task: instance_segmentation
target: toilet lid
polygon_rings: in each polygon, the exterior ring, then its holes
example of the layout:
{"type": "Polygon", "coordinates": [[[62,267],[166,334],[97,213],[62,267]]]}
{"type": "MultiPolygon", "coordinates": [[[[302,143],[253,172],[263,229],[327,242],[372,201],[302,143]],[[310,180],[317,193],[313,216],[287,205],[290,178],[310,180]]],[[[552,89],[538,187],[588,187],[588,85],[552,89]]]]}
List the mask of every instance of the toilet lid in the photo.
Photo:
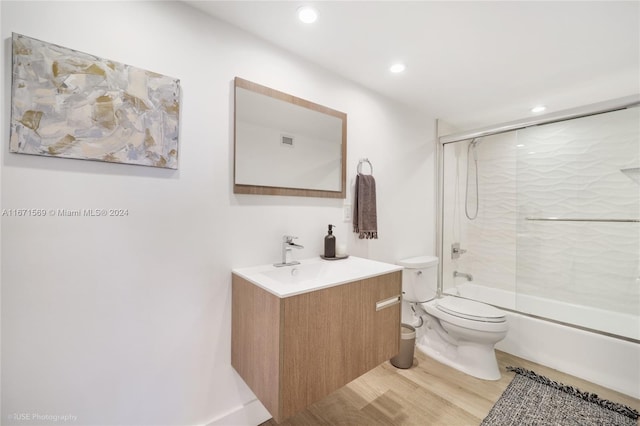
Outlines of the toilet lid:
{"type": "Polygon", "coordinates": [[[504,312],[492,306],[479,302],[457,297],[444,297],[446,298],[439,299],[436,304],[436,308],[451,315],[463,318],[477,321],[492,322],[505,322],[505,316],[504,312]]]}

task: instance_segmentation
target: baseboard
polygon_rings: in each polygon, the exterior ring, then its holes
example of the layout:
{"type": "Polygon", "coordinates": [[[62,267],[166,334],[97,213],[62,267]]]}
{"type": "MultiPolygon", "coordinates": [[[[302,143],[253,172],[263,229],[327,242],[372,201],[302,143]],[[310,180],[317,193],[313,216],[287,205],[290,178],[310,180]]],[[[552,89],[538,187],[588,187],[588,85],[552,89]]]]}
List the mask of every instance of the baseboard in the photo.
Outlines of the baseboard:
{"type": "Polygon", "coordinates": [[[258,425],[272,418],[271,414],[266,409],[259,400],[255,399],[243,405],[235,408],[229,412],[220,416],[206,424],[206,426],[245,426],[258,425]]]}

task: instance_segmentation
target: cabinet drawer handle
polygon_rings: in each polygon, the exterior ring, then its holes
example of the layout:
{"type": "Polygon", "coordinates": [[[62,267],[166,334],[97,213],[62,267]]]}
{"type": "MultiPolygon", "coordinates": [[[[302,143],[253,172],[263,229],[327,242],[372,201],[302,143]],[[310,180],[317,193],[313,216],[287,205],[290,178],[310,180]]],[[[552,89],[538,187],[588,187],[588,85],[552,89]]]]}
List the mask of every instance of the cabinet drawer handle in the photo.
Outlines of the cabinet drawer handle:
{"type": "Polygon", "coordinates": [[[400,303],[401,299],[401,295],[398,295],[376,302],[376,311],[379,311],[386,308],[400,303]]]}

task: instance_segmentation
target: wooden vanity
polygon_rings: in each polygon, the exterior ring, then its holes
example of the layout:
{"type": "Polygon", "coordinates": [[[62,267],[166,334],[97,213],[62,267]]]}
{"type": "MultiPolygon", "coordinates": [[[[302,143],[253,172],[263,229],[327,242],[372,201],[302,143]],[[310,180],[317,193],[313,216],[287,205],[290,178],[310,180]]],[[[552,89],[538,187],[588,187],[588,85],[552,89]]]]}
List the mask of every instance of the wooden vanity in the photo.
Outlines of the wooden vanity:
{"type": "Polygon", "coordinates": [[[400,341],[400,318],[401,270],[285,297],[274,294],[234,272],[232,278],[232,365],[253,391],[277,422],[291,416],[397,354],[400,341]]]}

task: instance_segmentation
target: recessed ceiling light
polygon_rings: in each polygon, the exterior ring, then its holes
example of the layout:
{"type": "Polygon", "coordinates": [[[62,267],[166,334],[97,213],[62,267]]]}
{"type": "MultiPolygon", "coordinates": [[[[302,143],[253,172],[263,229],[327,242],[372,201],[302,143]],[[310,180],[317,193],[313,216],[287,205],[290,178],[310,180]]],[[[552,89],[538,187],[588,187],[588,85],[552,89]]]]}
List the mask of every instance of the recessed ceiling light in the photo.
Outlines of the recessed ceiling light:
{"type": "Polygon", "coordinates": [[[299,19],[304,23],[310,24],[316,21],[318,17],[318,12],[313,8],[308,6],[304,6],[297,9],[297,14],[299,19]]]}
{"type": "Polygon", "coordinates": [[[546,107],[543,105],[540,105],[533,107],[531,110],[532,113],[538,113],[542,112],[546,110],[546,107]]]}
{"type": "Polygon", "coordinates": [[[395,63],[397,64],[393,64],[390,68],[390,72],[395,73],[400,73],[404,71],[405,71],[406,67],[403,63],[395,63]]]}

